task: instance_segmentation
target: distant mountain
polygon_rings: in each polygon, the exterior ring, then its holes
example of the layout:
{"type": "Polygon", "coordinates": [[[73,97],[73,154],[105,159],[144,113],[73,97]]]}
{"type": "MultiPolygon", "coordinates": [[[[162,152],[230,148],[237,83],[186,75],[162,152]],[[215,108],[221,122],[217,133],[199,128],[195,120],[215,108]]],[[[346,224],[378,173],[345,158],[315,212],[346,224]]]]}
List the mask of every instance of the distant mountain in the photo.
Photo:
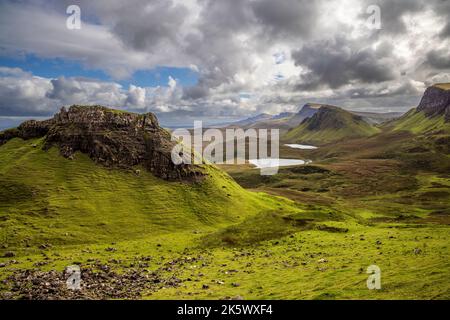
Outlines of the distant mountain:
{"type": "Polygon", "coordinates": [[[293,143],[299,143],[322,144],[336,141],[348,138],[354,138],[370,136],[380,131],[379,129],[366,122],[362,117],[335,106],[325,105],[321,105],[317,112],[311,117],[304,120],[301,124],[284,135],[283,140],[293,143]]]}
{"type": "Polygon", "coordinates": [[[272,117],[271,120],[276,120],[280,119],[289,118],[295,115],[295,113],[291,112],[283,112],[279,114],[272,117]]]}
{"type": "MultiPolygon", "coordinates": [[[[325,104],[311,103],[307,103],[299,110],[301,111],[295,113],[291,112],[284,112],[277,115],[270,115],[265,113],[236,122],[229,125],[231,127],[241,127],[245,129],[250,128],[264,128],[268,129],[277,128],[283,133],[287,132],[289,129],[294,128],[301,124],[304,120],[313,116],[322,106],[326,106],[325,104]]],[[[399,112],[381,113],[362,112],[352,111],[348,111],[360,117],[370,124],[380,124],[402,116],[404,114],[399,112]]]]}
{"type": "Polygon", "coordinates": [[[371,124],[381,124],[388,121],[401,117],[404,113],[402,112],[392,112],[384,113],[366,112],[350,111],[354,114],[360,116],[367,122],[371,124]]]}
{"type": "Polygon", "coordinates": [[[297,126],[306,119],[311,117],[319,110],[322,105],[320,104],[311,103],[307,103],[302,107],[298,113],[297,113],[287,121],[286,122],[287,125],[292,128],[297,126]]]}
{"type": "Polygon", "coordinates": [[[308,103],[309,104],[304,105],[300,111],[296,113],[292,112],[283,112],[279,114],[275,115],[270,115],[265,113],[236,122],[229,125],[229,127],[240,127],[246,129],[252,128],[257,129],[280,129],[281,132],[284,133],[288,130],[298,125],[305,119],[312,116],[319,109],[321,105],[308,103]]]}
{"type": "Polygon", "coordinates": [[[450,83],[446,83],[444,84],[436,84],[427,88],[418,107],[411,110],[398,119],[389,122],[384,125],[385,128],[395,131],[408,131],[414,133],[446,132],[450,132],[450,83]]]}
{"type": "Polygon", "coordinates": [[[232,126],[248,126],[258,122],[272,119],[274,117],[271,115],[266,113],[262,113],[252,117],[232,123],[232,126]]]}

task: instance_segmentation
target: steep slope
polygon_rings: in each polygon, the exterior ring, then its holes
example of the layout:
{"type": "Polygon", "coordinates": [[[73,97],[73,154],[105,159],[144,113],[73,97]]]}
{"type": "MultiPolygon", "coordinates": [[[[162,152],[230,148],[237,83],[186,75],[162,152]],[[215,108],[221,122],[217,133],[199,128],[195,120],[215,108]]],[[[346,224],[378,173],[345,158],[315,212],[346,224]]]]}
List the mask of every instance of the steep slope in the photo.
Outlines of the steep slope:
{"type": "Polygon", "coordinates": [[[418,107],[411,110],[403,116],[396,120],[390,122],[385,125],[385,129],[393,131],[408,131],[415,134],[428,133],[450,133],[450,84],[436,84],[426,89],[424,94],[418,107]]]}
{"type": "Polygon", "coordinates": [[[289,125],[293,127],[297,126],[303,122],[306,119],[311,117],[318,112],[318,110],[324,105],[312,103],[307,103],[302,107],[300,111],[291,118],[289,122],[289,125]]]}
{"type": "MultiPolygon", "coordinates": [[[[130,140],[130,144],[111,139],[124,127],[117,124],[123,121],[133,123],[133,119],[144,119],[140,116],[121,113],[101,107],[89,107],[85,110],[75,112],[101,112],[104,119],[116,118],[114,122],[95,123],[88,120],[81,125],[75,122],[70,112],[64,126],[57,125],[60,114],[44,123],[29,123],[14,131],[3,133],[4,142],[0,147],[0,237],[4,246],[20,248],[33,247],[44,244],[60,245],[103,242],[137,238],[169,232],[210,228],[235,222],[257,213],[283,209],[296,211],[289,202],[262,194],[256,194],[244,190],[227,175],[213,166],[203,165],[185,169],[201,173],[202,179],[169,181],[166,175],[158,177],[159,172],[169,172],[153,169],[148,163],[159,164],[148,158],[136,163],[125,163],[120,160],[129,158],[121,155],[119,146],[127,147],[125,152],[134,152],[136,140],[130,140]],[[113,162],[101,161],[96,156],[107,154],[113,162]],[[99,153],[97,146],[103,144],[109,153],[99,153]],[[94,148],[91,152],[84,152],[92,140],[94,148]],[[67,157],[68,146],[78,146],[78,151],[73,148],[67,157]],[[99,133],[93,136],[86,128],[90,128],[99,133]],[[75,136],[66,135],[70,127],[75,136]],[[47,130],[43,137],[30,137],[29,135],[40,136],[47,130]],[[26,130],[27,125],[36,130],[26,130]],[[112,148],[114,140],[118,148],[112,148]],[[103,130],[94,130],[102,126],[103,130]],[[111,141],[107,141],[105,137],[110,137],[111,141]]],[[[154,138],[153,150],[164,150],[154,138]]],[[[170,166],[163,166],[168,170],[170,166]]]]}
{"type": "Polygon", "coordinates": [[[334,106],[323,105],[312,117],[306,119],[297,127],[289,131],[283,138],[284,141],[295,143],[301,143],[321,144],[328,143],[348,138],[355,138],[369,136],[378,132],[379,130],[366,122],[361,117],[334,106]]]}

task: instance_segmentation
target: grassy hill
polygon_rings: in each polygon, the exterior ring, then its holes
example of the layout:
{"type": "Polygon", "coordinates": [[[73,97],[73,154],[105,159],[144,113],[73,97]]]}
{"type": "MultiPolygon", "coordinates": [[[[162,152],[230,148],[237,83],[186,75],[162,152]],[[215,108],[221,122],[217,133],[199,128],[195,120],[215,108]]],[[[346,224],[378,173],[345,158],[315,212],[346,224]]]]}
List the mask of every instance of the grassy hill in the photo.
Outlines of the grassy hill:
{"type": "Polygon", "coordinates": [[[393,131],[408,131],[415,134],[431,133],[444,132],[450,133],[450,123],[446,122],[443,116],[427,117],[424,112],[418,111],[414,108],[407,113],[403,116],[393,121],[386,123],[383,127],[388,130],[393,131]]]}
{"type": "MultiPolygon", "coordinates": [[[[203,174],[203,179],[185,180],[168,180],[151,173],[144,160],[137,165],[121,167],[98,162],[98,152],[91,154],[73,150],[69,157],[63,155],[60,143],[72,142],[81,136],[64,135],[47,149],[46,137],[28,139],[14,138],[0,146],[0,299],[78,299],[82,298],[111,299],[143,298],[148,299],[448,299],[450,295],[448,281],[450,273],[449,226],[450,181],[449,176],[448,138],[431,130],[419,135],[399,128],[375,134],[378,130],[342,110],[326,106],[317,117],[304,122],[304,130],[319,142],[334,141],[315,150],[289,150],[295,157],[312,159],[314,163],[304,166],[282,168],[276,176],[264,176],[247,165],[231,166],[230,176],[214,166],[202,165],[194,168],[203,174]],[[80,266],[82,273],[82,291],[73,293],[66,288],[65,268],[73,264],[80,266]],[[382,271],[382,290],[367,290],[367,267],[376,264],[382,271]],[[349,139],[354,131],[359,132],[361,138],[349,139]]],[[[110,127],[118,138],[107,140],[110,135],[97,132],[90,146],[98,147],[98,138],[103,136],[104,155],[117,156],[116,142],[140,150],[138,133],[130,145],[130,133],[140,132],[143,118],[138,116],[138,122],[128,131],[116,130],[116,125],[110,127]]],[[[435,119],[409,118],[418,114],[412,112],[403,128],[410,128],[435,119]]],[[[83,144],[89,130],[79,125],[83,144]]],[[[391,127],[400,126],[400,122],[391,122],[391,127]]]]}
{"type": "Polygon", "coordinates": [[[411,110],[400,118],[387,123],[384,125],[384,129],[391,131],[407,131],[416,134],[450,134],[450,83],[442,83],[440,84],[436,84],[426,89],[426,90],[418,107],[411,110]]]}
{"type": "Polygon", "coordinates": [[[370,136],[379,132],[379,129],[365,122],[361,117],[334,106],[322,106],[316,114],[305,120],[297,127],[289,131],[282,139],[289,142],[294,143],[324,144],[348,138],[354,138],[370,136]]]}
{"type": "Polygon", "coordinates": [[[263,194],[252,193],[243,189],[226,174],[211,166],[204,166],[208,176],[200,183],[170,182],[155,177],[143,168],[138,175],[134,170],[112,169],[96,164],[87,155],[77,152],[73,160],[63,158],[55,147],[47,151],[42,151],[43,138],[25,141],[16,137],[0,147],[0,238],[5,246],[21,248],[38,246],[44,244],[60,245],[103,242],[137,238],[169,232],[215,227],[239,221],[260,212],[283,209],[295,210],[289,203],[263,194]]]}

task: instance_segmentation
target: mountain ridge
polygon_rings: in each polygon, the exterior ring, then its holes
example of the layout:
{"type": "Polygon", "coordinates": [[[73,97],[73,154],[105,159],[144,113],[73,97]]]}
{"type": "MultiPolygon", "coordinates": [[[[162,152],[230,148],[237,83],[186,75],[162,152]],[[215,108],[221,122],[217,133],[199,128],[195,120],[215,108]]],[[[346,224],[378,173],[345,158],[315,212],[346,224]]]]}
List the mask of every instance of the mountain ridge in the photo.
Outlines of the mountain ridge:
{"type": "Polygon", "coordinates": [[[320,144],[334,142],[346,138],[356,138],[369,136],[378,132],[377,128],[364,121],[362,117],[335,106],[326,105],[322,105],[316,113],[312,117],[304,119],[301,124],[284,135],[282,139],[289,142],[296,143],[303,143],[320,144]]]}
{"type": "Polygon", "coordinates": [[[88,154],[91,159],[108,167],[116,167],[131,168],[137,165],[141,165],[158,177],[167,180],[192,180],[201,179],[203,175],[201,167],[186,164],[174,165],[171,159],[171,151],[175,144],[167,131],[160,127],[156,117],[153,113],[140,114],[111,109],[103,106],[91,106],[71,105],[67,111],[64,107],[53,118],[42,121],[30,120],[23,123],[17,128],[4,131],[0,135],[0,145],[15,137],[26,139],[46,137],[42,149],[47,150],[53,146],[57,146],[63,156],[69,159],[73,158],[74,153],[78,151],[88,154]]]}

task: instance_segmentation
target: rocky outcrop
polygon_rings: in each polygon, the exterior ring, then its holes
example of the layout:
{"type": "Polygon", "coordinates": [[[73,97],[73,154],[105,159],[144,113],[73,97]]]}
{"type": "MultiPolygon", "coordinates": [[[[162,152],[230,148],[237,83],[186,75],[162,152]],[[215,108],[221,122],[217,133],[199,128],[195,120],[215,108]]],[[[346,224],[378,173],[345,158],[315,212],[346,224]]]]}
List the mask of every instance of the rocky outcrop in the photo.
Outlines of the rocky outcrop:
{"type": "Polygon", "coordinates": [[[429,117],[440,116],[444,116],[447,123],[450,121],[450,90],[437,86],[433,86],[428,88],[427,88],[417,109],[417,111],[421,111],[425,113],[425,115],[429,117]]]}
{"type": "Polygon", "coordinates": [[[45,136],[44,149],[48,149],[53,146],[57,146],[64,157],[72,158],[75,152],[79,151],[88,154],[93,160],[106,166],[129,168],[137,165],[141,165],[158,177],[168,180],[197,180],[203,177],[203,169],[199,166],[183,164],[175,165],[171,159],[171,152],[175,144],[168,132],[159,126],[156,116],[152,113],[142,114],[131,113],[114,110],[101,106],[82,106],[74,105],[67,110],[63,107],[60,112],[51,119],[43,121],[26,121],[16,129],[9,130],[0,134],[0,144],[12,138],[17,137],[27,139],[45,136]]]}

